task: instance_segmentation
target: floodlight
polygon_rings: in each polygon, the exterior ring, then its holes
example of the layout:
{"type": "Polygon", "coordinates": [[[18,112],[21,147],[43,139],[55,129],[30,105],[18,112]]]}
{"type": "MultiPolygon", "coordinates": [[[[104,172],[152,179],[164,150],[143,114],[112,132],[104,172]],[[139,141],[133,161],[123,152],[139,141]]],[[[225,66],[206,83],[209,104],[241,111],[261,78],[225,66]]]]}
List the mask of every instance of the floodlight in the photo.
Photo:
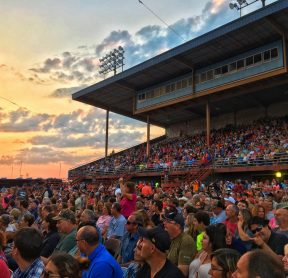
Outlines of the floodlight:
{"type": "Polygon", "coordinates": [[[114,76],[117,72],[117,68],[122,67],[122,71],[123,71],[124,61],[124,50],[122,46],[119,46],[118,49],[113,49],[113,50],[108,53],[110,54],[105,55],[104,58],[98,60],[103,64],[100,65],[100,69],[99,74],[105,74],[111,71],[114,71],[114,76]]]}

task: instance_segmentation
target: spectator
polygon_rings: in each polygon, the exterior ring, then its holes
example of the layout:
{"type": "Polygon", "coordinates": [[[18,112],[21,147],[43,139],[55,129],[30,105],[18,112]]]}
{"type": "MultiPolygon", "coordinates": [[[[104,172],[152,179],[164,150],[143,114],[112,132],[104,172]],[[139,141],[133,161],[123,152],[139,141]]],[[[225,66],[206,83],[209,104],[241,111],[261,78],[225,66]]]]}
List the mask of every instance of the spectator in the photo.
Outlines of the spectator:
{"type": "Polygon", "coordinates": [[[66,209],[60,212],[58,216],[57,216],[52,219],[57,221],[57,226],[58,232],[63,234],[64,235],[59,242],[56,247],[55,250],[56,251],[68,252],[74,248],[75,248],[76,244],[75,238],[76,234],[76,219],[75,215],[72,210],[66,209]]]}
{"type": "Polygon", "coordinates": [[[251,239],[256,245],[264,251],[277,258],[276,254],[279,255],[284,255],[284,246],[288,243],[288,239],[285,235],[276,233],[272,231],[268,225],[268,220],[263,220],[257,217],[253,217],[251,223],[250,228],[251,232],[255,235],[251,239]]]}
{"type": "Polygon", "coordinates": [[[83,272],[82,278],[90,278],[94,277],[101,278],[101,277],[106,278],[119,278],[124,277],[120,266],[101,243],[99,243],[99,235],[97,231],[96,227],[89,226],[85,226],[80,228],[77,234],[76,239],[79,250],[83,253],[88,257],[90,261],[90,265],[88,270],[83,272]]]}
{"type": "Polygon", "coordinates": [[[39,231],[33,228],[23,228],[17,232],[14,238],[14,246],[12,251],[12,255],[19,267],[13,273],[13,278],[31,277],[36,278],[40,278],[44,269],[44,265],[40,258],[40,255],[42,243],[42,237],[39,231]]]}
{"type": "Polygon", "coordinates": [[[141,193],[144,197],[148,197],[152,195],[153,193],[151,185],[149,183],[145,183],[145,184],[142,189],[141,192],[141,193]]]}
{"type": "Polygon", "coordinates": [[[237,265],[237,263],[240,257],[240,254],[235,250],[226,248],[222,248],[212,252],[211,257],[211,268],[209,272],[212,278],[231,278],[232,274],[236,271],[237,265]]]}
{"type": "Polygon", "coordinates": [[[284,268],[280,261],[266,253],[261,250],[256,250],[245,253],[240,259],[237,264],[237,270],[233,273],[232,277],[235,278],[249,277],[270,278],[285,278],[284,268]]]}
{"type": "Polygon", "coordinates": [[[167,258],[179,268],[182,272],[184,276],[188,276],[189,265],[194,258],[196,253],[196,248],[195,243],[192,237],[184,232],[184,226],[185,222],[183,216],[179,214],[176,208],[171,206],[166,208],[164,216],[163,215],[164,221],[164,226],[169,235],[171,240],[171,244],[167,254],[167,258]]]}
{"type": "Polygon", "coordinates": [[[0,233],[0,263],[1,277],[4,278],[10,278],[11,276],[11,274],[7,264],[8,262],[6,257],[3,251],[5,247],[5,236],[3,232],[1,230],[0,233]]]}
{"type": "Polygon", "coordinates": [[[34,216],[31,214],[24,214],[22,217],[21,221],[19,223],[19,228],[30,227],[32,226],[35,220],[34,216]]]}
{"type": "Polygon", "coordinates": [[[112,220],[111,211],[111,203],[109,202],[105,202],[103,208],[103,214],[98,218],[97,223],[96,223],[98,227],[99,227],[103,237],[106,238],[106,237],[110,222],[112,220]]]}
{"type": "Polygon", "coordinates": [[[79,264],[77,260],[72,256],[68,254],[59,252],[60,253],[53,254],[49,259],[45,267],[44,274],[44,278],[49,277],[56,277],[75,278],[80,278],[81,276],[79,264]]]}
{"type": "Polygon", "coordinates": [[[207,278],[210,276],[208,273],[211,267],[211,254],[218,249],[226,247],[226,228],[224,224],[220,223],[220,224],[211,225],[206,227],[202,242],[203,247],[201,251],[197,254],[196,258],[192,261],[189,267],[189,278],[195,278],[200,277],[207,278]]]}
{"type": "Polygon", "coordinates": [[[202,250],[202,241],[205,229],[210,223],[210,219],[209,214],[205,212],[199,211],[194,216],[194,218],[193,223],[195,228],[198,233],[197,237],[196,238],[196,247],[198,252],[202,250]]]}
{"type": "Polygon", "coordinates": [[[42,224],[43,231],[45,235],[44,236],[43,243],[40,255],[43,257],[48,258],[52,254],[58,243],[60,239],[60,236],[57,230],[57,221],[53,219],[53,214],[49,214],[43,219],[42,224]]]}
{"type": "Polygon", "coordinates": [[[123,265],[125,265],[133,260],[134,256],[134,250],[136,246],[136,244],[139,238],[139,235],[138,230],[139,226],[143,226],[142,221],[142,219],[138,216],[137,218],[137,216],[133,214],[128,217],[126,224],[126,231],[122,239],[121,244],[121,248],[120,255],[118,259],[119,263],[123,265]]]}
{"type": "Polygon", "coordinates": [[[121,214],[121,207],[119,203],[114,203],[112,206],[111,213],[113,217],[112,218],[110,222],[107,234],[107,238],[109,239],[111,237],[119,239],[123,239],[122,238],[125,232],[125,227],[126,221],[125,217],[121,214]]]}
{"type": "Polygon", "coordinates": [[[223,203],[219,200],[216,200],[216,202],[214,206],[212,208],[212,212],[213,210],[214,217],[212,217],[210,221],[212,223],[210,224],[215,224],[224,222],[226,219],[225,207],[223,203]]]}
{"type": "Polygon", "coordinates": [[[121,199],[120,203],[121,207],[121,214],[127,219],[136,209],[136,203],[137,197],[135,193],[135,183],[131,182],[126,182],[124,185],[123,178],[120,178],[119,181],[121,189],[121,199]]]}
{"type": "Polygon", "coordinates": [[[138,278],[147,278],[151,277],[164,278],[180,278],[185,277],[181,271],[168,259],[166,257],[166,252],[170,246],[170,241],[169,234],[159,226],[158,227],[150,229],[139,228],[140,238],[138,243],[140,250],[140,255],[145,262],[138,272],[137,275],[138,278]]]}
{"type": "Polygon", "coordinates": [[[161,218],[160,220],[160,215],[162,211],[163,207],[163,205],[162,201],[158,200],[154,200],[153,199],[151,208],[152,212],[151,221],[153,222],[155,226],[157,226],[162,223],[161,218]]]}
{"type": "Polygon", "coordinates": [[[280,208],[276,210],[275,215],[276,222],[278,225],[279,226],[272,231],[283,234],[288,237],[288,207],[284,207],[286,208],[280,208]]]}
{"type": "Polygon", "coordinates": [[[234,236],[237,229],[238,217],[238,207],[235,205],[230,204],[230,205],[227,206],[225,212],[226,212],[226,216],[227,218],[223,223],[226,225],[227,229],[232,236],[234,236]]]}

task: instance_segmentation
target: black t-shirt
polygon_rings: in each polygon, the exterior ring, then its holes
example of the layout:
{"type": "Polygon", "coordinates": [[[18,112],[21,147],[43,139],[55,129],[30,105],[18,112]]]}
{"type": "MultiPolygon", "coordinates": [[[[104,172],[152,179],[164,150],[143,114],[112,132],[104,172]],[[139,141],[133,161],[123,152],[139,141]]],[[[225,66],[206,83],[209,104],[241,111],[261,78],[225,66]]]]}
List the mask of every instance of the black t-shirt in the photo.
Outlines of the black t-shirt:
{"type": "MultiPolygon", "coordinates": [[[[184,276],[180,269],[170,261],[167,258],[166,261],[164,265],[160,271],[153,277],[155,278],[184,278],[184,276]]],[[[146,262],[139,270],[137,274],[137,278],[147,278],[151,277],[151,272],[150,267],[146,262]]]]}
{"type": "Polygon", "coordinates": [[[284,255],[284,246],[288,243],[288,239],[285,235],[273,232],[274,231],[271,231],[271,235],[267,243],[267,244],[276,254],[280,255],[284,255]]]}

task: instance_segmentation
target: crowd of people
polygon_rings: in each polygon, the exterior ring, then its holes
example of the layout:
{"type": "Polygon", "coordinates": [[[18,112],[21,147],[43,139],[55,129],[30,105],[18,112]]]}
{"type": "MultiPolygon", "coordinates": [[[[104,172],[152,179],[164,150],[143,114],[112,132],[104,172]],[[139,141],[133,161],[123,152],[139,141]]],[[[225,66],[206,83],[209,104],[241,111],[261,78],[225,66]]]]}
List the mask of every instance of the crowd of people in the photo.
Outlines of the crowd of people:
{"type": "Polygon", "coordinates": [[[149,158],[146,154],[146,145],[143,144],[109,156],[91,163],[81,166],[70,171],[70,178],[90,174],[108,174],[120,172],[147,171],[162,171],[166,169],[170,170],[177,168],[190,167],[196,164],[213,161],[215,167],[220,166],[247,165],[265,165],[274,163],[282,158],[287,160],[288,140],[288,117],[270,119],[261,119],[247,125],[235,126],[230,125],[221,129],[211,131],[211,143],[209,148],[207,148],[206,136],[204,133],[195,135],[164,139],[150,144],[151,148],[149,158]]]}
{"type": "Polygon", "coordinates": [[[163,191],[160,185],[152,185],[147,182],[134,183],[120,178],[118,182],[109,186],[98,186],[91,191],[79,186],[64,187],[36,186],[32,188],[12,187],[1,193],[0,227],[0,277],[26,278],[51,277],[73,278],[88,277],[118,278],[123,277],[207,278],[211,277],[282,278],[288,270],[288,202],[286,184],[275,179],[270,181],[226,181],[212,183],[196,187],[184,184],[170,192],[163,191]]]}

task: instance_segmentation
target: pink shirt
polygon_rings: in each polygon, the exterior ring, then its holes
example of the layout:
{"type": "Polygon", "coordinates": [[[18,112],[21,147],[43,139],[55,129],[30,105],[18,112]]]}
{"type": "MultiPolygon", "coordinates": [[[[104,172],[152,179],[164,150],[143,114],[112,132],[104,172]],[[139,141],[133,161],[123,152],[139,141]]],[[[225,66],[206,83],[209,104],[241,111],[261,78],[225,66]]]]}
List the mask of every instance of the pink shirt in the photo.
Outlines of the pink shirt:
{"type": "Polygon", "coordinates": [[[136,209],[136,202],[137,198],[136,194],[132,194],[132,199],[130,200],[127,198],[126,197],[122,198],[121,203],[120,201],[121,209],[121,214],[126,218],[128,218],[136,209]]]}
{"type": "Polygon", "coordinates": [[[112,216],[108,215],[101,215],[98,219],[96,225],[97,223],[97,225],[99,228],[102,233],[104,229],[108,227],[109,227],[110,222],[112,218],[112,216]]]}

